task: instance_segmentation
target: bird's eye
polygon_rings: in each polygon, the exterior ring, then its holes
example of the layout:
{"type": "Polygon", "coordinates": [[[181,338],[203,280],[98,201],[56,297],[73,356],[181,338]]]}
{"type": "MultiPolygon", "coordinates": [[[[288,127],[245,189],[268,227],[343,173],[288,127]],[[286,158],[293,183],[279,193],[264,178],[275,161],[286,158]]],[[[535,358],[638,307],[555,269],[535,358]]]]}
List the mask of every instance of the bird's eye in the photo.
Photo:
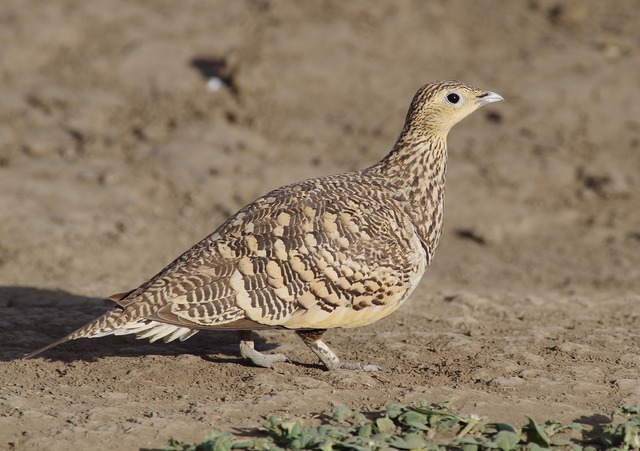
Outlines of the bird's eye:
{"type": "Polygon", "coordinates": [[[456,93],[452,92],[453,93],[449,93],[446,97],[447,101],[453,105],[457,105],[460,103],[461,105],[461,100],[460,96],[456,93]]]}

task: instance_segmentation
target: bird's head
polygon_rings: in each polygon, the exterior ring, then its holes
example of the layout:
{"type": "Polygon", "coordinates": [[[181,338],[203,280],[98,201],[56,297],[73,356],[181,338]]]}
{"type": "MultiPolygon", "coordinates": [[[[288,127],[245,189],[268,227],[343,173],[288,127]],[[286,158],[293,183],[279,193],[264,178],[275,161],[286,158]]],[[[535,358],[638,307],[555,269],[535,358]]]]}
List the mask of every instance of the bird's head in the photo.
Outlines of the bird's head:
{"type": "Polygon", "coordinates": [[[501,96],[496,93],[475,88],[456,81],[443,81],[425,85],[419,89],[413,99],[406,119],[405,128],[410,134],[435,134],[445,138],[451,128],[468,115],[479,108],[487,104],[503,100],[501,96]]]}

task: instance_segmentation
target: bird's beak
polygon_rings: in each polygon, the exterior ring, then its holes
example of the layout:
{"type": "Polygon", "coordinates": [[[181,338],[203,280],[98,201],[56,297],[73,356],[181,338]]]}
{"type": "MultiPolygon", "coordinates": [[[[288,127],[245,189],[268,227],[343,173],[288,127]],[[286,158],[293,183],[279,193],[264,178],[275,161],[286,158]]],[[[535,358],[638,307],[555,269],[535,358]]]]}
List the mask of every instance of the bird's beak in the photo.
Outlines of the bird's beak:
{"type": "Polygon", "coordinates": [[[477,103],[481,106],[491,103],[500,101],[504,100],[504,98],[495,92],[487,91],[482,95],[478,96],[477,103]]]}

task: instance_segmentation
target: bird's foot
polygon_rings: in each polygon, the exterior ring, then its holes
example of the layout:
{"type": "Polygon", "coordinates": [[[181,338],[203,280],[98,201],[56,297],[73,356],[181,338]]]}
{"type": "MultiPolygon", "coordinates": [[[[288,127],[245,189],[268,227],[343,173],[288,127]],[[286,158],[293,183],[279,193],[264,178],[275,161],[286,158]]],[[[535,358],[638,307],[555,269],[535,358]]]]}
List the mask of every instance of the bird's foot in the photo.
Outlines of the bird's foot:
{"type": "Polygon", "coordinates": [[[287,355],[279,353],[273,354],[266,354],[255,351],[255,354],[249,357],[245,357],[250,359],[252,363],[258,366],[268,368],[273,368],[274,364],[280,362],[291,362],[287,355]]]}
{"type": "Polygon", "coordinates": [[[307,345],[319,358],[328,370],[335,370],[340,369],[362,371],[368,372],[381,371],[383,368],[377,365],[364,364],[360,362],[341,362],[332,350],[320,339],[325,330],[302,330],[297,332],[298,334],[307,345]]]}
{"type": "Polygon", "coordinates": [[[284,354],[277,353],[275,354],[265,354],[255,350],[253,341],[245,340],[240,341],[240,352],[241,356],[249,360],[256,365],[267,368],[272,368],[276,362],[290,362],[290,359],[284,354]]]}
{"type": "Polygon", "coordinates": [[[383,371],[383,368],[380,366],[372,364],[365,364],[361,362],[353,361],[347,362],[340,362],[336,369],[354,370],[359,371],[370,372],[383,371]]]}

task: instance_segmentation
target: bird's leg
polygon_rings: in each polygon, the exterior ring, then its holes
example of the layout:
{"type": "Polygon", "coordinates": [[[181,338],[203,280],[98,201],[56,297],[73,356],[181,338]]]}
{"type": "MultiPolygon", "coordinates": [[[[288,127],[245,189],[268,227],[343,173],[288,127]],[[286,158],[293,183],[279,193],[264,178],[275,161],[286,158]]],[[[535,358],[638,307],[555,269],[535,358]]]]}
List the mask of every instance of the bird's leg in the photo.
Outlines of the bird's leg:
{"type": "Polygon", "coordinates": [[[382,370],[382,367],[375,365],[369,365],[358,362],[341,362],[335,354],[321,339],[322,336],[326,330],[324,329],[310,329],[306,330],[298,330],[297,333],[303,341],[319,358],[328,370],[341,369],[368,371],[377,371],[382,370]]]}
{"type": "Polygon", "coordinates": [[[273,367],[273,364],[277,362],[286,362],[290,360],[285,354],[264,354],[254,349],[253,334],[251,330],[239,330],[240,342],[240,353],[242,357],[251,360],[255,365],[268,368],[273,367]]]}

